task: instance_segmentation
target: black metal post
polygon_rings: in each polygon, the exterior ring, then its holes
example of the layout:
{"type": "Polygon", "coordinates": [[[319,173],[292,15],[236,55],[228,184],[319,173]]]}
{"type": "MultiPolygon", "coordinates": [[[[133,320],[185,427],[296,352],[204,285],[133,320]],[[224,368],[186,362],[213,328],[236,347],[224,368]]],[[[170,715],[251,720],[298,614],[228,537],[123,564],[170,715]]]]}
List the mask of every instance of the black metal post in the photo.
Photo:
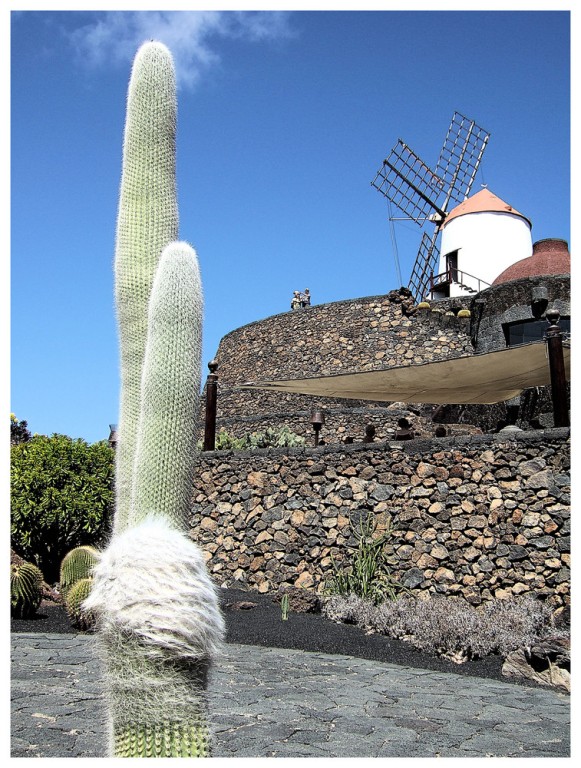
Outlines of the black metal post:
{"type": "Polygon", "coordinates": [[[206,401],[205,424],[205,429],[203,451],[211,451],[215,450],[216,421],[217,405],[217,388],[218,376],[216,372],[218,368],[216,360],[212,360],[208,365],[210,372],[207,378],[206,387],[206,401]]]}
{"type": "Polygon", "coordinates": [[[553,407],[554,427],[570,427],[566,376],[562,343],[562,332],[558,324],[560,315],[557,309],[546,311],[546,317],[549,327],[545,335],[547,344],[551,383],[551,391],[553,407]]]}

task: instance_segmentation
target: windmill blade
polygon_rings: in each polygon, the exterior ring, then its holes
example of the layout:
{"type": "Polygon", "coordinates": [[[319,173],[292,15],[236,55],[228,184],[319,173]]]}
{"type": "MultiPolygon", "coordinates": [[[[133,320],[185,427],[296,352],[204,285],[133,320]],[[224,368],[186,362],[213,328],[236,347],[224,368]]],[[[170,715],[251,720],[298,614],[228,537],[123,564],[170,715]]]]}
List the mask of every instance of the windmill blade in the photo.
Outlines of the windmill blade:
{"type": "Polygon", "coordinates": [[[457,112],[453,116],[436,165],[436,175],[442,179],[446,197],[442,206],[447,211],[450,200],[461,203],[468,197],[485,149],[489,140],[490,134],[473,121],[457,112]]]}
{"type": "Polygon", "coordinates": [[[400,139],[380,168],[371,184],[407,216],[421,227],[429,215],[435,212],[443,217],[443,211],[436,205],[436,200],[441,197],[445,182],[436,174],[400,139]]]}
{"type": "Polygon", "coordinates": [[[440,250],[437,244],[438,230],[435,230],[431,236],[424,232],[422,238],[416,259],[409,282],[408,287],[412,294],[415,302],[420,302],[428,295],[430,286],[430,280],[437,262],[440,254],[440,250]]]}

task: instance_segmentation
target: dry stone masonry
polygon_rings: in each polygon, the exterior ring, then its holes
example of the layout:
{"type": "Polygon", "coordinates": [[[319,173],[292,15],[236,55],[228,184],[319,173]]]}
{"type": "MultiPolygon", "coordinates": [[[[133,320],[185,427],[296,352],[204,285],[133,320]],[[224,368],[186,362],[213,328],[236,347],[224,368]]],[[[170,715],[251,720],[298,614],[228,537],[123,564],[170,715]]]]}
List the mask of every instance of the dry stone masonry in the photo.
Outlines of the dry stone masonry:
{"type": "Polygon", "coordinates": [[[570,602],[570,506],[569,429],[476,436],[315,448],[266,450],[249,453],[219,452],[202,454],[196,476],[191,517],[192,532],[204,549],[210,571],[219,584],[269,592],[288,585],[321,593],[332,574],[332,559],[348,564],[349,547],[356,544],[355,533],[362,517],[373,516],[379,533],[391,521],[393,534],[388,543],[394,560],[393,575],[420,597],[434,593],[462,596],[475,606],[489,599],[530,594],[546,598],[558,613],[570,602]]]}

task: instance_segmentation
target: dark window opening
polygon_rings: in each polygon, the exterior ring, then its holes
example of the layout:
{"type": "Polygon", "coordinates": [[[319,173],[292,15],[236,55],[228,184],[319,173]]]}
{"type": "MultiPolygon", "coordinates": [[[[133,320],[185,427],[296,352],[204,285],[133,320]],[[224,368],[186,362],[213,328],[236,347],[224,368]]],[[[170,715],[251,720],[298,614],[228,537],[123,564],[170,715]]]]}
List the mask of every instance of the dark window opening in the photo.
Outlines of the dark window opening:
{"type": "MultiPolygon", "coordinates": [[[[513,323],[503,324],[503,329],[507,347],[519,345],[536,341],[543,339],[547,330],[549,325],[545,318],[540,320],[529,320],[513,323]]],[[[570,336],[570,317],[560,317],[559,326],[565,337],[570,336]]]]}

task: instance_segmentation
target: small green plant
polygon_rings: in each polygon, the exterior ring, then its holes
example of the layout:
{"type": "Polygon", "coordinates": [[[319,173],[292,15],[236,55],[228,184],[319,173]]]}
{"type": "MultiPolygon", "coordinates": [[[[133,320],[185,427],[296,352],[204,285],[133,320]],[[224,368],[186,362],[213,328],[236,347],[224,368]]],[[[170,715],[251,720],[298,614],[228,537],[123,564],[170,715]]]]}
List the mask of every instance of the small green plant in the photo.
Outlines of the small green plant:
{"type": "Polygon", "coordinates": [[[345,567],[331,556],[331,560],[334,573],[326,586],[326,592],[335,595],[354,595],[378,605],[387,599],[394,600],[407,589],[391,575],[391,563],[385,548],[386,543],[392,534],[391,520],[382,535],[374,536],[376,524],[372,515],[368,515],[366,519],[361,518],[359,522],[359,530],[354,532],[358,542],[356,547],[350,547],[351,554],[345,559],[352,564],[345,567]]]}
{"type": "Polygon", "coordinates": [[[68,592],[75,583],[81,579],[89,577],[93,568],[99,560],[99,554],[98,550],[91,546],[83,545],[72,550],[64,557],[61,563],[60,574],[60,590],[65,600],[68,592]]]}
{"type": "Polygon", "coordinates": [[[42,596],[42,589],[43,575],[39,568],[33,564],[24,561],[22,564],[11,564],[11,579],[10,583],[11,591],[11,614],[12,618],[25,619],[29,618],[35,614],[41,602],[42,596]]]}
{"type": "Polygon", "coordinates": [[[284,621],[288,620],[289,604],[289,599],[288,594],[284,594],[281,599],[281,619],[284,621]]]}
{"type": "Polygon", "coordinates": [[[286,424],[281,427],[267,427],[264,431],[247,434],[242,437],[235,437],[229,434],[225,429],[221,428],[216,436],[215,446],[215,450],[234,450],[232,451],[288,447],[299,447],[305,445],[305,439],[291,430],[286,424]]]}
{"type": "Polygon", "coordinates": [[[272,447],[298,447],[305,444],[304,438],[294,433],[286,424],[279,428],[269,427],[263,432],[256,432],[247,436],[248,449],[262,449],[272,447]]]}
{"type": "Polygon", "coordinates": [[[92,577],[88,577],[80,579],[73,584],[67,594],[65,602],[67,613],[72,625],[80,630],[85,631],[92,629],[95,624],[95,618],[92,612],[88,611],[83,608],[83,604],[90,594],[93,582],[92,577]]]}
{"type": "Polygon", "coordinates": [[[245,448],[246,444],[245,438],[236,438],[231,435],[224,429],[221,429],[216,436],[215,446],[215,450],[242,450],[245,448]]]}

